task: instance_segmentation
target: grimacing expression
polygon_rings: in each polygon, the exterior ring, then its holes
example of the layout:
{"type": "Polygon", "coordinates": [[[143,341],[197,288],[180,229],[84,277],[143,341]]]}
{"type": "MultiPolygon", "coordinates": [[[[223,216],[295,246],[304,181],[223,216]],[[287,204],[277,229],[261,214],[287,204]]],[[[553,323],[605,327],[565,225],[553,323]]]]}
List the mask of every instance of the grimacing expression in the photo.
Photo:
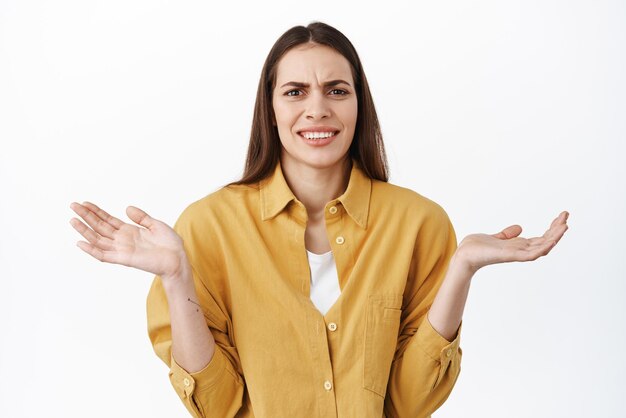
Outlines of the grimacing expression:
{"type": "Polygon", "coordinates": [[[343,159],[350,147],[354,134],[358,111],[357,97],[349,61],[333,48],[323,45],[309,43],[294,47],[283,55],[277,64],[276,85],[273,92],[272,101],[276,124],[282,146],[281,159],[318,168],[328,167],[343,159]]]}

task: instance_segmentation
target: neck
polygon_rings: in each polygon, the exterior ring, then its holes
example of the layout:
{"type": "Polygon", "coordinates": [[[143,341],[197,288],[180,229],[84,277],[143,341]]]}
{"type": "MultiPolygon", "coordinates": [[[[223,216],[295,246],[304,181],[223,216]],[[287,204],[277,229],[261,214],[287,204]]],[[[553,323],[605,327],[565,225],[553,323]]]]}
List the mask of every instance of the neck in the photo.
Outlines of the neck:
{"type": "Polygon", "coordinates": [[[281,158],[281,168],[286,181],[292,191],[298,200],[302,202],[306,208],[308,217],[311,222],[317,222],[323,219],[323,213],[326,203],[342,195],[348,186],[350,174],[352,167],[352,161],[349,155],[346,156],[331,166],[320,168],[313,167],[287,158],[281,158]]]}

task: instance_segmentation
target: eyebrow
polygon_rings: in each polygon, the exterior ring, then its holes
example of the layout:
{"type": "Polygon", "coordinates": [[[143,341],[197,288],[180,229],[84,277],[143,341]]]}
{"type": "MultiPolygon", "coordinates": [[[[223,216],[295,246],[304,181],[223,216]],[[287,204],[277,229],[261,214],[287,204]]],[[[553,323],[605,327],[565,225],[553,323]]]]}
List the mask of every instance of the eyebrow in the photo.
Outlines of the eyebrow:
{"type": "MultiPolygon", "coordinates": [[[[324,87],[335,86],[341,84],[345,84],[351,87],[350,83],[344,80],[338,79],[337,80],[333,80],[323,83],[324,87]]],[[[305,88],[310,86],[309,84],[300,82],[292,81],[291,81],[281,86],[281,88],[288,86],[291,86],[301,88],[305,88]]]]}

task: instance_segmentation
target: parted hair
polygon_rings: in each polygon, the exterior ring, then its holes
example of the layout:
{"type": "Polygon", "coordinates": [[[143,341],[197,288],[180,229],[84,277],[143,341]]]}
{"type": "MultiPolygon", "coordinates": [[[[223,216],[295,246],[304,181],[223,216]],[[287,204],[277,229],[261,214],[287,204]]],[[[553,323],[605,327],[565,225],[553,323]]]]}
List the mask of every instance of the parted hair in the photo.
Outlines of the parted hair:
{"type": "Polygon", "coordinates": [[[368,177],[388,182],[388,164],[379,122],[367,80],[359,57],[354,47],[347,37],[333,27],[321,22],[313,22],[306,26],[295,26],[283,33],[274,44],[267,57],[263,66],[258,86],[248,149],[242,178],[225,186],[256,183],[272,174],[281,154],[281,144],[277,128],[274,123],[274,114],[272,102],[273,91],[276,85],[277,65],[283,55],[291,49],[302,44],[313,43],[331,47],[347,59],[350,64],[357,94],[358,111],[354,135],[349,151],[350,156],[355,159],[368,177]]]}

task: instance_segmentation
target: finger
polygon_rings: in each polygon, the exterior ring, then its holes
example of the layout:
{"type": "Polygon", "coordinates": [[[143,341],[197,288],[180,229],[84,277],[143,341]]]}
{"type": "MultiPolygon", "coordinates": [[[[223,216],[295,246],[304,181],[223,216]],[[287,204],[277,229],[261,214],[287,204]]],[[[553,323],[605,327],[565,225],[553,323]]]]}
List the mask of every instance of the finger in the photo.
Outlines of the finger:
{"type": "Polygon", "coordinates": [[[83,241],[78,241],[77,246],[82,250],[93,257],[102,262],[105,262],[113,264],[118,264],[130,267],[135,267],[130,264],[128,257],[124,257],[123,253],[118,252],[113,250],[111,251],[98,248],[87,242],[83,241]]]}
{"type": "Polygon", "coordinates": [[[117,218],[111,215],[96,205],[90,202],[86,201],[82,204],[96,214],[99,218],[113,226],[115,229],[119,229],[124,223],[124,222],[117,218]]]}
{"type": "Polygon", "coordinates": [[[515,254],[516,261],[531,261],[535,260],[540,257],[547,255],[556,244],[556,242],[550,241],[545,241],[543,244],[518,250],[515,254]]]}
{"type": "Polygon", "coordinates": [[[550,228],[557,226],[557,225],[566,223],[567,220],[569,216],[569,214],[567,211],[563,211],[554,219],[550,226],[550,228]]]}
{"type": "Polygon", "coordinates": [[[554,235],[553,237],[554,245],[560,241],[564,234],[569,228],[567,224],[563,224],[556,230],[554,235]]]}
{"type": "Polygon", "coordinates": [[[518,261],[531,261],[537,259],[538,257],[547,255],[557,244],[562,237],[564,233],[568,228],[567,225],[561,225],[559,234],[556,237],[550,238],[539,237],[526,240],[530,244],[525,248],[518,249],[515,256],[519,257],[518,261]]]}
{"type": "Polygon", "coordinates": [[[540,237],[536,237],[525,239],[525,240],[520,248],[522,250],[529,250],[534,251],[541,247],[542,248],[546,247],[551,248],[557,244],[569,227],[565,222],[569,215],[568,211],[563,211],[552,223],[550,228],[540,237]]]}
{"type": "Polygon", "coordinates": [[[511,225],[500,232],[492,235],[496,238],[501,239],[508,239],[516,237],[522,232],[522,230],[521,226],[517,225],[511,225]]]}
{"type": "Polygon", "coordinates": [[[568,227],[567,225],[562,225],[561,227],[548,231],[541,237],[535,237],[527,239],[527,248],[533,248],[546,245],[556,244],[561,239],[568,227]]]}
{"type": "Polygon", "coordinates": [[[553,226],[543,234],[543,237],[548,240],[553,240],[558,242],[563,235],[567,229],[569,229],[568,225],[564,223],[559,223],[553,226]]]}
{"type": "Polygon", "coordinates": [[[102,262],[112,262],[108,259],[107,255],[109,252],[102,250],[87,242],[83,241],[78,241],[77,246],[82,250],[93,257],[102,262]]]}
{"type": "Polygon", "coordinates": [[[77,203],[73,202],[70,206],[72,210],[82,218],[93,230],[99,234],[108,238],[112,238],[114,233],[116,230],[113,226],[101,219],[93,212],[87,207],[77,203]]]}
{"type": "Polygon", "coordinates": [[[149,216],[146,212],[136,207],[132,206],[127,206],[126,212],[129,218],[134,222],[146,228],[150,229],[155,225],[155,220],[149,216]]]}
{"type": "Polygon", "coordinates": [[[77,218],[71,218],[70,223],[74,229],[78,232],[93,245],[100,249],[109,250],[113,248],[112,242],[109,238],[103,237],[95,232],[89,228],[77,218]]]}

